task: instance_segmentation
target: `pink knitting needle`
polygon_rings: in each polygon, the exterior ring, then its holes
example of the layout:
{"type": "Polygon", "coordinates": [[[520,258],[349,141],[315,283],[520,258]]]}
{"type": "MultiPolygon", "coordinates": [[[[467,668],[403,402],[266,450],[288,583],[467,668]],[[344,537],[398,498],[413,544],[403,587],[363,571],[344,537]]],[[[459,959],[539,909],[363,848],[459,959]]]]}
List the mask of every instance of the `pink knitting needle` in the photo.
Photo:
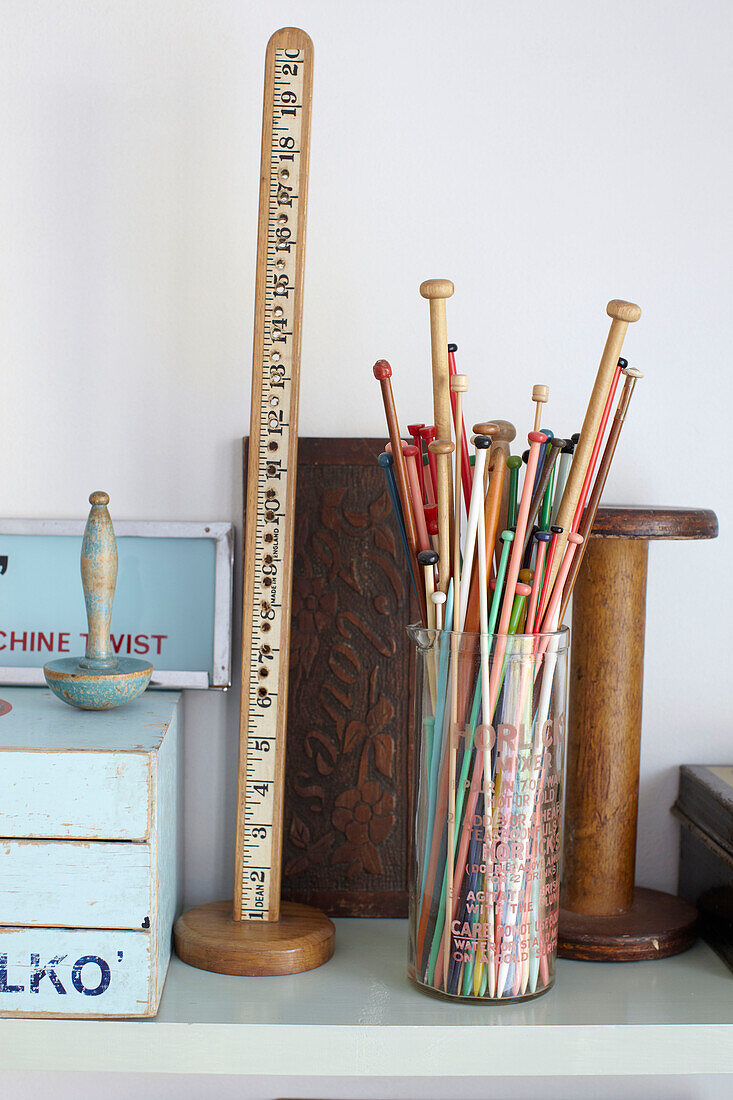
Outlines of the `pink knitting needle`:
{"type": "Polygon", "coordinates": [[[622,371],[629,365],[625,359],[619,358],[615,371],[591,454],[590,460],[582,486],[580,495],[571,527],[571,531],[577,531],[580,525],[602,441],[604,436],[614,397],[622,371]]]}
{"type": "Polygon", "coordinates": [[[435,426],[425,426],[419,430],[418,434],[425,446],[428,456],[428,467],[426,472],[424,469],[425,477],[426,499],[428,504],[435,504],[437,501],[436,491],[437,481],[437,464],[435,455],[429,449],[429,443],[433,441],[437,438],[437,430],[435,426]]]}
{"type": "Polygon", "coordinates": [[[421,493],[418,471],[418,456],[421,452],[415,445],[407,445],[403,444],[403,452],[406,462],[409,483],[416,523],[419,549],[420,551],[432,549],[426,524],[424,505],[424,499],[421,493]]]}

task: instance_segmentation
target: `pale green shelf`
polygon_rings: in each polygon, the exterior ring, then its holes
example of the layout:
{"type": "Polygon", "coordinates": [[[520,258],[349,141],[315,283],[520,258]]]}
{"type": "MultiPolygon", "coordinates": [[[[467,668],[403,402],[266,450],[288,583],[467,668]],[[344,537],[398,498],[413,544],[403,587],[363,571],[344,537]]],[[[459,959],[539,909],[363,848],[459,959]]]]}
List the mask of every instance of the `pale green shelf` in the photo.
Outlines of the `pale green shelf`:
{"type": "Polygon", "coordinates": [[[93,1070],[175,1073],[328,1076],[635,1075],[733,1073],[733,975],[703,942],[685,954],[657,962],[626,964],[559,963],[556,986],[549,994],[520,1006],[448,1005],[414,990],[405,977],[406,921],[337,920],[336,955],[321,969],[289,978],[241,979],[200,972],[173,958],[158,1017],[149,1021],[0,1020],[0,1048],[4,1069],[93,1070]]]}

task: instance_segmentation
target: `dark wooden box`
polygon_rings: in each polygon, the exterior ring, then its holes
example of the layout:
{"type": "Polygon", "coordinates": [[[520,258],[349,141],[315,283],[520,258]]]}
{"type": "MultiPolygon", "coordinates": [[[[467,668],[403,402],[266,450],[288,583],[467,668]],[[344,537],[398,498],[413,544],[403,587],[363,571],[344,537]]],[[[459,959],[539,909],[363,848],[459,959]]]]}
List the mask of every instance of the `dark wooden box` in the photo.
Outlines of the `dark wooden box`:
{"type": "Polygon", "coordinates": [[[699,932],[733,970],[733,766],[681,766],[680,772],[679,794],[672,811],[681,823],[679,894],[697,906],[700,916],[699,932]]]}
{"type": "Polygon", "coordinates": [[[378,438],[300,438],[298,452],[289,695],[283,832],[283,898],[317,906],[333,916],[400,917],[407,916],[410,820],[413,651],[404,628],[419,616],[382,467],[376,461],[385,444],[378,438]]]}

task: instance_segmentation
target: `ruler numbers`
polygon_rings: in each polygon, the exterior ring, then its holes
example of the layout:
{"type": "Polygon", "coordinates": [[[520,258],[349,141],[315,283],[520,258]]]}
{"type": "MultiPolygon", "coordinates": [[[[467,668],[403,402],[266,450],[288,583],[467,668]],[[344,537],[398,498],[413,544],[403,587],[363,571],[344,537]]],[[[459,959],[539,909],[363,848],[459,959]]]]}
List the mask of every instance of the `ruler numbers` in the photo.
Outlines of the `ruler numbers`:
{"type": "MultiPolygon", "coordinates": [[[[256,523],[251,635],[242,642],[250,647],[246,740],[247,744],[243,827],[239,831],[241,870],[240,919],[271,919],[274,845],[274,831],[279,828],[278,769],[283,770],[278,757],[283,745],[287,697],[279,699],[284,614],[290,615],[289,596],[283,605],[284,587],[289,581],[288,540],[285,527],[295,521],[288,513],[289,455],[291,448],[291,418],[297,425],[297,388],[293,395],[294,356],[298,351],[293,335],[299,322],[299,243],[298,236],[305,57],[301,48],[275,50],[274,79],[272,86],[264,323],[262,335],[256,523]]],[[[279,867],[275,877],[279,889],[279,867]]]]}

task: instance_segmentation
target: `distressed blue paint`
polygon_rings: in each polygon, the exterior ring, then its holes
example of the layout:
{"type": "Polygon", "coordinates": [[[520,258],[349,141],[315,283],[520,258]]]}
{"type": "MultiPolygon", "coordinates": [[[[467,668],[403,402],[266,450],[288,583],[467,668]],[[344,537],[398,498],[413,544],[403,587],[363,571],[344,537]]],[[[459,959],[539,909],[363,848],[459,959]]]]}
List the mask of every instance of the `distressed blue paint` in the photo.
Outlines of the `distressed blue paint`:
{"type": "Polygon", "coordinates": [[[49,960],[42,968],[40,964],[40,954],[31,953],[30,960],[31,964],[30,989],[30,994],[38,994],[41,980],[45,977],[49,979],[58,994],[65,995],[66,990],[57,975],[55,968],[59,966],[67,956],[63,955],[58,955],[49,960]]]}
{"type": "Polygon", "coordinates": [[[128,703],[140,696],[150,682],[153,666],[132,658],[115,658],[115,669],[109,672],[92,672],[81,667],[81,662],[75,658],[63,658],[44,665],[44,673],[47,684],[57,697],[70,705],[87,710],[106,710],[128,703]]]}
{"type": "Polygon", "coordinates": [[[0,1015],[151,1016],[157,1011],[170,957],[172,925],[180,909],[180,693],[148,693],[124,708],[97,714],[63,707],[43,688],[12,688],[5,693],[13,708],[0,722],[0,896],[4,926],[0,928],[0,1015]]]}
{"type": "Polygon", "coordinates": [[[131,657],[117,658],[113,653],[110,641],[110,627],[118,564],[115,536],[107,505],[109,498],[105,492],[93,492],[89,498],[91,507],[82,542],[81,571],[88,623],[86,653],[82,659],[67,658],[49,662],[44,667],[46,682],[59,699],[70,705],[86,710],[102,710],[116,707],[131,701],[143,692],[149,683],[153,669],[150,663],[131,657]]]}
{"type": "Polygon", "coordinates": [[[0,993],[23,993],[25,989],[24,985],[20,984],[16,985],[9,984],[8,979],[8,953],[0,953],[0,993]]]}
{"type": "Polygon", "coordinates": [[[77,991],[87,996],[98,996],[106,992],[109,987],[111,979],[111,969],[104,959],[96,955],[85,955],[78,959],[74,965],[71,973],[72,983],[77,991]],[[100,971],[100,981],[96,987],[87,987],[82,980],[82,969],[89,964],[94,964],[98,966],[100,971]]]}

